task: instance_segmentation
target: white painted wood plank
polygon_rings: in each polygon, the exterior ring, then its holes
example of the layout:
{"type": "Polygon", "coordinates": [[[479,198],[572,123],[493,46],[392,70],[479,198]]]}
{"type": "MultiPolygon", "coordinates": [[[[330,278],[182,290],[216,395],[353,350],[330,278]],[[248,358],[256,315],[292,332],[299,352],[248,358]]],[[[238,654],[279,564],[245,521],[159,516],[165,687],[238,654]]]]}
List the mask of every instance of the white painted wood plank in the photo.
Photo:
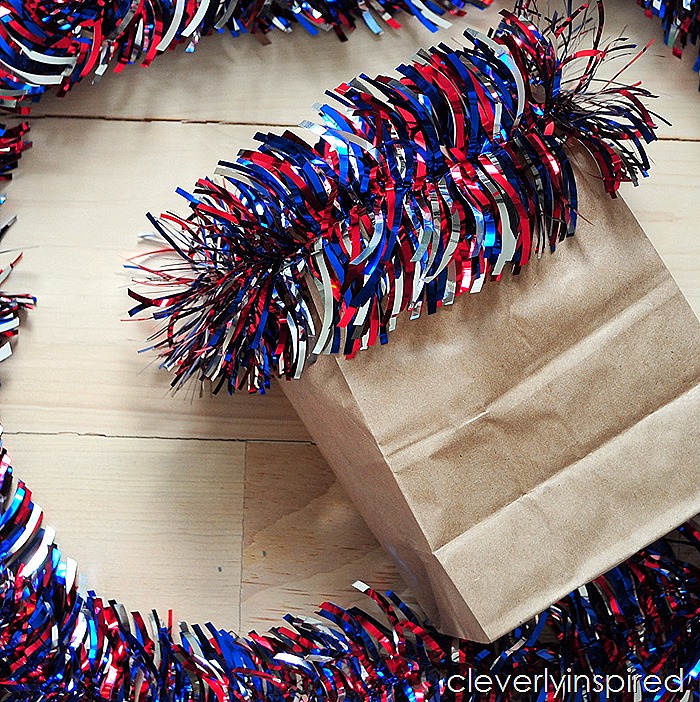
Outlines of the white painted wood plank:
{"type": "Polygon", "coordinates": [[[57,529],[57,541],[64,555],[76,560],[89,588],[105,599],[117,599],[130,611],[138,608],[145,616],[154,607],[164,619],[171,607],[177,620],[206,622],[212,617],[220,626],[238,628],[242,529],[244,444],[235,442],[126,439],[77,436],[20,436],[5,436],[6,443],[14,459],[15,473],[33,492],[33,498],[45,511],[45,523],[57,529]]]}

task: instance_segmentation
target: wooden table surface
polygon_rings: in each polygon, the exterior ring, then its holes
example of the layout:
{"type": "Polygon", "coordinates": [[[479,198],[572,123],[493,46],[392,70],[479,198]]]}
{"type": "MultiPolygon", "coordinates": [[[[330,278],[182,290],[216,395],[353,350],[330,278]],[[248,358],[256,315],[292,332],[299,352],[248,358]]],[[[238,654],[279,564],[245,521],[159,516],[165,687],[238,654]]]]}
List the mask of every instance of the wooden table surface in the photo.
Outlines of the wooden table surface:
{"type": "MultiPolygon", "coordinates": [[[[24,322],[13,357],[0,366],[0,416],[18,475],[30,484],[65,553],[77,559],[90,587],[132,609],[174,609],[177,618],[244,630],[269,628],[287,611],[310,614],[324,598],[347,604],[364,601],[350,586],[356,578],[409,596],[392,565],[341,490],[302,425],[277,387],[267,396],[201,397],[194,393],[168,394],[170,377],[149,356],[137,354],[148,331],[143,323],[122,321],[128,308],[126,259],[141,251],[136,234],[149,230],[143,213],[185,208],[173,191],[212,171],[217,161],[249,146],[256,131],[294,125],[314,115],[310,108],[327,89],[362,72],[386,72],[422,46],[446,37],[459,37],[464,26],[489,27],[503,3],[484,12],[474,9],[436,37],[405,16],[403,30],[377,38],[361,28],[343,45],[332,34],[311,38],[298,28],[291,37],[275,33],[271,46],[260,46],[252,37],[207,36],[193,55],[177,50],[159,58],[148,71],[132,66],[121,75],[107,74],[99,85],[82,84],[64,99],[45,98],[32,118],[34,148],[24,156],[17,176],[7,189],[8,205],[20,218],[5,238],[2,248],[23,247],[25,256],[6,288],[37,294],[40,306],[24,322]]],[[[653,108],[674,123],[648,151],[655,162],[651,177],[638,188],[624,187],[624,195],[693,306],[700,314],[700,100],[697,77],[691,71],[694,48],[679,62],[663,44],[659,21],[647,19],[631,0],[608,2],[609,34],[624,32],[642,44],[655,36],[657,44],[629,71],[660,96],[653,108]]]]}

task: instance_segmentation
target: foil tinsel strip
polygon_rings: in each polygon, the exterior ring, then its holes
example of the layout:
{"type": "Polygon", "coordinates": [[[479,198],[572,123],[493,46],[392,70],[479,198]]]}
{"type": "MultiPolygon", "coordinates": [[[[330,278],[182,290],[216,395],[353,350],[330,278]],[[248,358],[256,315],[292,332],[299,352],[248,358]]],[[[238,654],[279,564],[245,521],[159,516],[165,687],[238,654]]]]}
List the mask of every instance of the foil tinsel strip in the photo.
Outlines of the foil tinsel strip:
{"type": "Polygon", "coordinates": [[[7,181],[12,179],[12,172],[17,168],[19,160],[25,150],[29,149],[32,145],[31,141],[23,139],[25,135],[29,130],[29,126],[25,121],[10,127],[0,124],[0,181],[7,181]]]}
{"type": "Polygon", "coordinates": [[[606,191],[613,197],[622,181],[636,181],[650,167],[643,145],[654,139],[654,121],[641,100],[651,95],[641,87],[598,78],[598,69],[613,56],[635,60],[634,47],[621,38],[603,45],[603,2],[533,23],[535,13],[524,1],[488,36],[467,29],[463,48],[440,44],[398,68],[399,77],[363,75],[329,93],[330,103],[317,106],[321,121],[303,123],[306,133],[258,134],[259,149],[240,152],[236,160],[219,162],[220,180],[201,179],[192,194],[180,190],[192,210],[187,218],[170,213],[149,219],[172,252],[136,262],[146,275],[129,292],[138,302],[131,315],[154,307],[153,317],[165,323],[155,343],[178,388],[191,378],[212,380],[216,389],[264,391],[273,374],[295,379],[318,354],[343,353],[348,357],[378,342],[385,344],[402,311],[416,317],[452,303],[461,293],[478,292],[487,279],[498,280],[574,233],[577,216],[576,180],[566,148],[575,144],[594,157],[606,191]],[[318,289],[320,316],[314,317],[311,288],[318,289]]]}
{"type": "MultiPolygon", "coordinates": [[[[7,450],[0,440],[0,698],[5,702],[75,701],[194,702],[437,702],[444,699],[456,702],[604,702],[605,691],[586,694],[570,690],[520,694],[511,687],[505,692],[461,691],[480,674],[503,680],[510,674],[565,676],[649,676],[681,675],[683,690],[635,693],[627,689],[609,697],[620,702],[660,702],[700,700],[700,569],[675,555],[671,538],[657,541],[612,570],[554,604],[538,616],[492,644],[480,644],[443,636],[391,592],[383,595],[363,585],[371,612],[324,603],[313,617],[285,616],[286,623],[264,634],[238,635],[210,624],[172,626],[172,612],[164,620],[155,612],[143,615],[90,591],[81,595],[76,562],[63,556],[54,541],[55,531],[43,523],[42,509],[33,502],[30,488],[15,477],[7,450]]],[[[686,547],[700,557],[700,532],[689,523],[679,530],[686,547]]]]}
{"type": "MultiPolygon", "coordinates": [[[[12,353],[10,340],[19,333],[21,312],[32,309],[36,303],[36,298],[28,294],[19,294],[0,291],[0,361],[6,360],[12,353]]],[[[0,287],[8,277],[21,258],[19,253],[11,262],[0,269],[0,287]]]]}

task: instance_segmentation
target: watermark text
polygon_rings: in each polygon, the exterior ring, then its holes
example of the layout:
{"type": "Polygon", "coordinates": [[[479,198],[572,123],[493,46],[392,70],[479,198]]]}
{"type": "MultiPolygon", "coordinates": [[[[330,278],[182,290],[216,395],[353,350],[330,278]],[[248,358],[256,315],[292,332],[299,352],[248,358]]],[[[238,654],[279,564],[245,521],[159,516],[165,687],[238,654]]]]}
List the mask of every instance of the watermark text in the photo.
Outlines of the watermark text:
{"type": "Polygon", "coordinates": [[[567,673],[563,674],[551,673],[547,668],[541,674],[485,674],[469,669],[466,675],[451,675],[447,681],[448,689],[454,693],[481,694],[514,692],[524,694],[546,692],[562,698],[580,692],[602,694],[607,698],[612,694],[621,693],[647,693],[656,694],[664,692],[675,693],[684,692],[684,670],[680,669],[677,673],[665,676],[655,675],[583,674],[567,673]]]}

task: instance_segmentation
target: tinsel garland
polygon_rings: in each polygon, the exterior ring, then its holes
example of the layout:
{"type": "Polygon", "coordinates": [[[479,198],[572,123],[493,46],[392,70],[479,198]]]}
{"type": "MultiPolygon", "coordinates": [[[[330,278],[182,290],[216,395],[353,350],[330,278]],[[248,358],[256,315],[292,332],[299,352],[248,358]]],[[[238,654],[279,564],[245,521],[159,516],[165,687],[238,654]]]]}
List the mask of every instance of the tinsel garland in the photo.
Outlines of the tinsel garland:
{"type": "MultiPolygon", "coordinates": [[[[24,139],[25,135],[29,130],[29,126],[27,122],[23,122],[10,127],[0,124],[0,181],[8,181],[12,179],[13,175],[13,171],[17,168],[19,160],[25,150],[29,149],[32,145],[31,141],[24,139]]],[[[4,193],[0,198],[0,204],[4,203],[5,198],[4,193]]],[[[5,230],[0,230],[0,240],[2,237],[5,230]]]]}
{"type": "MultiPolygon", "coordinates": [[[[657,693],[644,690],[636,697],[630,677],[681,675],[683,688],[694,702],[700,699],[697,681],[700,670],[700,569],[674,555],[671,541],[661,539],[622,564],[559,601],[538,616],[490,645],[442,636],[391,592],[384,595],[362,586],[375,604],[373,614],[324,602],[315,618],[286,616],[286,624],[266,633],[240,636],[209,624],[172,627],[172,613],[163,621],[154,611],[145,616],[91,592],[79,592],[76,561],[63,557],[27,485],[14,479],[10,458],[0,440],[0,698],[5,702],[132,700],[136,702],[214,702],[234,701],[297,702],[436,702],[443,699],[467,702],[604,702],[610,690],[585,694],[573,685],[573,676],[612,676],[614,688],[626,687],[610,697],[620,702],[681,700],[680,680],[657,693]],[[469,687],[479,673],[502,681],[515,674],[548,676],[564,687],[559,695],[552,689],[527,695],[513,689],[485,694],[469,687]]],[[[679,530],[687,546],[700,556],[700,532],[688,523],[679,530]]]]}
{"type": "MultiPolygon", "coordinates": [[[[700,0],[637,0],[638,4],[643,7],[647,15],[659,17],[662,23],[665,43],[671,47],[674,55],[680,58],[689,41],[696,46],[700,32],[700,0]]],[[[693,71],[700,72],[700,54],[693,67],[693,71]]]]}
{"type": "MultiPolygon", "coordinates": [[[[0,361],[6,360],[13,352],[9,341],[18,334],[22,311],[32,309],[36,302],[36,298],[28,294],[17,294],[5,292],[0,287],[0,361]]],[[[12,172],[16,169],[19,159],[24,151],[31,147],[31,142],[23,138],[29,129],[28,123],[24,122],[11,128],[0,125],[0,181],[7,181],[12,179],[12,172]]],[[[0,267],[0,285],[1,287],[21,258],[21,254],[15,256],[8,264],[0,267]]],[[[0,226],[0,241],[16,218],[12,218],[0,226]]],[[[5,197],[3,194],[0,198],[0,206],[4,203],[5,197]]]]}
{"type": "MultiPolygon", "coordinates": [[[[201,36],[217,31],[255,34],[262,37],[275,27],[288,32],[297,23],[313,34],[321,30],[333,30],[343,41],[360,18],[374,34],[382,34],[384,25],[394,28],[401,26],[394,16],[400,10],[414,16],[431,31],[450,23],[442,17],[445,13],[462,14],[467,0],[106,0],[0,0],[0,104],[7,108],[28,112],[28,103],[50,89],[63,96],[75,83],[89,76],[99,78],[111,65],[119,72],[128,64],[150,65],[157,55],[184,42],[187,51],[193,51],[201,36]]],[[[473,0],[479,5],[489,4],[490,0],[473,0]]]]}
{"type": "MultiPolygon", "coordinates": [[[[273,28],[289,33],[297,23],[312,34],[332,30],[343,41],[360,19],[374,34],[382,34],[385,26],[399,30],[401,25],[396,16],[403,12],[413,16],[431,31],[451,25],[444,15],[463,15],[466,4],[486,7],[492,0],[47,0],[0,0],[0,111],[28,116],[32,104],[48,91],[63,96],[77,83],[87,77],[97,81],[111,65],[119,73],[128,64],[150,65],[157,56],[182,44],[192,53],[202,36],[213,32],[250,33],[267,42],[266,36],[273,28]]],[[[0,126],[0,181],[13,168],[27,144],[19,138],[29,128],[23,123],[7,130],[0,126]]]]}
{"type": "Polygon", "coordinates": [[[620,39],[603,45],[603,3],[548,18],[535,14],[525,1],[512,13],[504,11],[501,26],[489,36],[467,29],[465,47],[440,46],[418,53],[412,63],[398,67],[399,78],[364,75],[328,93],[334,102],[318,107],[321,123],[304,122],[307,136],[320,138],[314,146],[296,133],[257,135],[258,151],[242,151],[234,161],[220,161],[217,172],[223,180],[201,179],[192,195],[179,190],[190,203],[189,218],[171,214],[148,218],[174,254],[139,263],[145,278],[129,294],[139,302],[131,314],[155,307],[154,317],[166,323],[155,343],[178,388],[190,378],[211,379],[215,389],[265,391],[273,374],[295,379],[318,354],[341,352],[349,356],[377,342],[386,343],[399,315],[407,310],[413,318],[452,303],[461,293],[478,292],[487,279],[497,280],[574,233],[577,215],[576,181],[566,147],[576,145],[594,157],[606,191],[613,197],[622,181],[636,181],[649,167],[643,144],[654,139],[654,121],[641,100],[651,95],[639,86],[598,79],[598,69],[613,56],[634,60],[631,46],[620,39]],[[318,288],[320,320],[315,318],[311,288],[318,288]]]}
{"type": "MultiPolygon", "coordinates": [[[[36,298],[28,294],[17,294],[3,291],[1,287],[21,258],[20,253],[3,266],[0,262],[0,362],[7,359],[12,353],[12,349],[10,340],[18,334],[22,312],[33,308],[36,303],[36,298]]],[[[0,181],[7,181],[11,179],[14,171],[23,152],[31,147],[31,142],[23,138],[29,129],[28,123],[24,122],[11,128],[0,125],[0,181]]],[[[17,218],[13,217],[0,226],[0,243],[7,230],[17,218]]],[[[0,198],[0,205],[4,204],[5,198],[4,193],[0,198]]],[[[0,255],[4,253],[1,249],[0,255]]]]}

